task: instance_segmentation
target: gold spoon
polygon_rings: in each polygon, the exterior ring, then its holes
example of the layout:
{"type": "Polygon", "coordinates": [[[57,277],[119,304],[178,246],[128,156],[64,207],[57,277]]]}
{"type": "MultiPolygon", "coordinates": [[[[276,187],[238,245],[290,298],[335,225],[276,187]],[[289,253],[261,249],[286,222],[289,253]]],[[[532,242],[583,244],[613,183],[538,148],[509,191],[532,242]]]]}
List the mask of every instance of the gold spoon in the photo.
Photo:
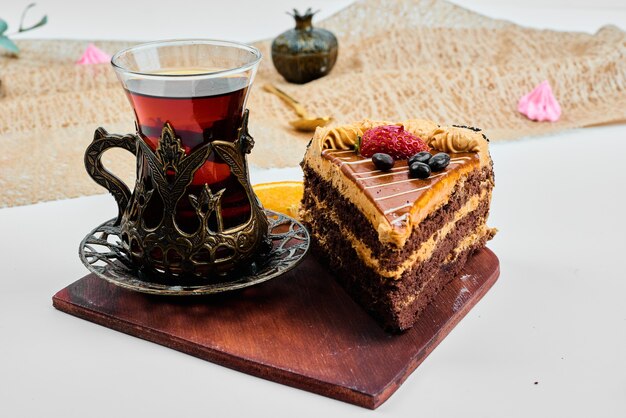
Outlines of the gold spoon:
{"type": "Polygon", "coordinates": [[[265,91],[274,94],[280,98],[291,107],[294,109],[299,118],[288,122],[292,127],[299,131],[308,132],[312,132],[318,127],[327,125],[332,119],[330,116],[320,117],[311,117],[305,108],[296,100],[284,92],[273,85],[269,84],[265,84],[263,87],[265,91]]]}

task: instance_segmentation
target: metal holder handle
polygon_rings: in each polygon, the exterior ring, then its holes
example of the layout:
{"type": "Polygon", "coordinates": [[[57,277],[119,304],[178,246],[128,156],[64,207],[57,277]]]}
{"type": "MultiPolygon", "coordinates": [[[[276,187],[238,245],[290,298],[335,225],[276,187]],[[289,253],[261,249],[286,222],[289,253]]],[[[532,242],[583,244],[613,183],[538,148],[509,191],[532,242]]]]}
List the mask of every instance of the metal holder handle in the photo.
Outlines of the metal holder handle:
{"type": "Polygon", "coordinates": [[[118,206],[118,215],[114,225],[119,225],[121,221],[123,213],[127,207],[131,197],[131,193],[129,187],[120,179],[104,167],[101,161],[102,154],[107,150],[111,148],[119,148],[126,149],[134,155],[136,155],[136,146],[138,138],[136,135],[130,134],[125,135],[109,134],[104,128],[100,127],[95,131],[93,140],[85,152],[84,161],[87,172],[94,181],[109,191],[114,197],[118,206]]]}

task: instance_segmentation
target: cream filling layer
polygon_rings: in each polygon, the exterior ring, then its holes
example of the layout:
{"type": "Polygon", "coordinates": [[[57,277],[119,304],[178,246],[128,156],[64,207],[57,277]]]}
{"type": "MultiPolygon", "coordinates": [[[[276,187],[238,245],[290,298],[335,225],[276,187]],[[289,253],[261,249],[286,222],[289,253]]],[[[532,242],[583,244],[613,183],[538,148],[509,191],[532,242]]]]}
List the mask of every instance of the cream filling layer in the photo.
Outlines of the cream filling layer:
{"type": "Polygon", "coordinates": [[[487,235],[493,235],[498,231],[494,228],[491,228],[483,223],[476,229],[474,233],[463,238],[447,257],[445,263],[451,262],[455,260],[459,254],[470,248],[473,244],[487,235]]]}
{"type": "MultiPolygon", "coordinates": [[[[431,257],[440,241],[444,239],[453,229],[457,222],[469,213],[475,210],[484,199],[491,199],[491,190],[487,189],[482,189],[480,195],[474,195],[456,212],[453,219],[447,223],[441,228],[435,232],[400,264],[394,269],[385,269],[381,267],[381,260],[375,257],[370,247],[358,238],[350,231],[346,228],[341,220],[337,216],[327,205],[319,201],[316,196],[312,196],[314,202],[318,210],[325,211],[334,223],[339,226],[340,232],[344,238],[348,241],[364,264],[384,277],[395,280],[399,280],[404,272],[412,267],[415,263],[424,261],[431,257]]],[[[304,222],[312,223],[315,215],[307,210],[303,210],[302,215],[304,222]]],[[[323,239],[323,237],[315,236],[318,240],[323,239]]]]}

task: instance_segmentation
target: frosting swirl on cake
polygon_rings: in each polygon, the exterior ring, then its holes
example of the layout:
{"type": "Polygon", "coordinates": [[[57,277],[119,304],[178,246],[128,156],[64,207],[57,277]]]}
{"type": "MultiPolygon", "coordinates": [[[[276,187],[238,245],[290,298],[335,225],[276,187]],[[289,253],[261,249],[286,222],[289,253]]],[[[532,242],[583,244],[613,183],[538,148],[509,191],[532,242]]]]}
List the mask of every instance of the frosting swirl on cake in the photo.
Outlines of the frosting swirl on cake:
{"type": "Polygon", "coordinates": [[[441,127],[436,129],[425,139],[429,146],[442,151],[451,153],[472,152],[479,152],[487,149],[487,141],[480,132],[468,128],[452,126],[453,127],[441,127]]]}
{"type": "Polygon", "coordinates": [[[366,119],[362,121],[330,128],[318,128],[315,133],[312,144],[317,151],[327,150],[354,150],[358,139],[367,130],[378,126],[389,125],[403,125],[405,130],[421,138],[431,147],[444,152],[453,153],[478,152],[487,152],[488,148],[487,140],[482,133],[471,128],[455,126],[441,126],[431,120],[419,119],[412,119],[399,123],[392,123],[384,121],[372,121],[366,119]]]}
{"type": "Polygon", "coordinates": [[[347,150],[354,149],[357,137],[362,136],[363,135],[363,131],[359,125],[354,124],[352,125],[345,125],[332,128],[317,128],[320,129],[324,129],[327,131],[323,134],[322,145],[322,149],[347,150]]]}
{"type": "Polygon", "coordinates": [[[369,129],[379,126],[386,125],[392,125],[393,123],[382,121],[373,121],[366,119],[347,125],[342,125],[330,128],[318,128],[315,134],[314,141],[316,137],[320,138],[321,149],[319,151],[324,149],[347,150],[354,150],[357,142],[357,139],[363,135],[363,133],[369,129]]]}

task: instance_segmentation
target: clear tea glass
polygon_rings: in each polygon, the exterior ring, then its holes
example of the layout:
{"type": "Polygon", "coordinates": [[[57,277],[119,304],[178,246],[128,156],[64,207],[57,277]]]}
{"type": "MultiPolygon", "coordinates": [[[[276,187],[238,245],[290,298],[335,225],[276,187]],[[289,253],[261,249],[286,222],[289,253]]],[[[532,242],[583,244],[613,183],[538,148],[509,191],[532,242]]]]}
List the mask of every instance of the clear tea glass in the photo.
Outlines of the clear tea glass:
{"type": "MultiPolygon", "coordinates": [[[[211,40],[177,40],[171,41],[148,43],[118,52],[112,59],[112,64],[125,90],[135,114],[138,134],[155,151],[165,122],[169,122],[179,137],[187,154],[199,147],[214,140],[234,141],[241,125],[249,88],[253,81],[261,55],[256,48],[239,43],[211,40]]],[[[245,222],[250,217],[250,205],[246,198],[245,192],[228,167],[215,153],[211,153],[206,161],[195,174],[188,194],[198,195],[203,184],[208,184],[214,192],[225,188],[221,208],[225,228],[232,228],[245,222]]],[[[187,197],[179,200],[177,210],[177,224],[183,231],[192,232],[198,228],[198,221],[187,197]]],[[[146,213],[147,218],[161,211],[160,207],[148,207],[146,213]]],[[[153,206],[159,206],[156,200],[153,206]]]]}

